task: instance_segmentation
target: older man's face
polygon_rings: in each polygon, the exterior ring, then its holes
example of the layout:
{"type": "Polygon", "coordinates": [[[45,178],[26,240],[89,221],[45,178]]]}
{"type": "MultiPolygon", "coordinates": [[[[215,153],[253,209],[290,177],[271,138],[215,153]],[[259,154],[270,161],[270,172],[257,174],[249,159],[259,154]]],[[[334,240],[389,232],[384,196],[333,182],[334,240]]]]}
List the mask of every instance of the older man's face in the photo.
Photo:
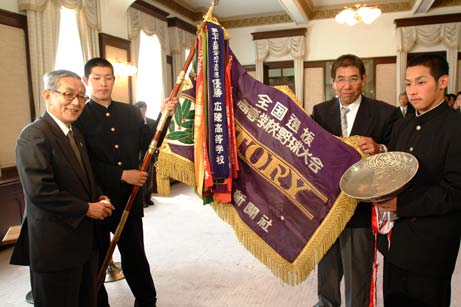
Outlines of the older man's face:
{"type": "Polygon", "coordinates": [[[72,123],[78,119],[84,108],[85,101],[88,97],[85,96],[85,88],[81,80],[71,77],[63,77],[58,82],[56,90],[47,89],[43,92],[43,96],[46,102],[47,111],[55,116],[65,124],[69,126],[72,123]]]}

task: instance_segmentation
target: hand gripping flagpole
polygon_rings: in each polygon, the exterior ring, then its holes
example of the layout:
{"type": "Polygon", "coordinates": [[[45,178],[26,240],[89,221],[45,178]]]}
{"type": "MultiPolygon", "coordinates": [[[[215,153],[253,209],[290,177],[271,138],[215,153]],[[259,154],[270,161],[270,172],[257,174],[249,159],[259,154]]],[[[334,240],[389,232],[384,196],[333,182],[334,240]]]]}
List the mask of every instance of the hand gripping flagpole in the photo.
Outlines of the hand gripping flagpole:
{"type": "MultiPolygon", "coordinates": [[[[97,288],[99,289],[104,281],[107,268],[112,258],[112,255],[118,242],[128,217],[135,198],[140,188],[139,186],[133,186],[132,190],[127,202],[123,213],[110,244],[109,248],[106,254],[104,261],[101,266],[98,274],[97,283],[97,288]]],[[[164,130],[169,128],[165,125],[171,116],[171,112],[166,109],[162,111],[161,117],[157,125],[156,131],[145,155],[141,166],[140,171],[144,172],[149,166],[152,156],[156,149],[161,136],[164,130]]],[[[178,75],[175,85],[170,94],[169,99],[176,98],[185,77],[185,74],[191,62],[194,55],[198,39],[198,35],[197,35],[191,48],[182,70],[178,75]]],[[[197,32],[199,34],[204,29],[207,20],[211,19],[215,6],[218,4],[219,0],[214,0],[205,16],[197,32]]]]}

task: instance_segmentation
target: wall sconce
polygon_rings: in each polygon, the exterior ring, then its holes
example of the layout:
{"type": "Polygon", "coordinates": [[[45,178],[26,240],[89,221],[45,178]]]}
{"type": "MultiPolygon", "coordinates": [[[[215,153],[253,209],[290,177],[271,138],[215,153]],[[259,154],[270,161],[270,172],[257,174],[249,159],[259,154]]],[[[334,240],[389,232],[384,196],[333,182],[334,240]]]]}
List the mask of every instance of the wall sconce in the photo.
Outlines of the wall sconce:
{"type": "Polygon", "coordinates": [[[335,18],[338,23],[342,24],[347,23],[350,27],[361,22],[361,21],[367,24],[371,24],[375,20],[381,15],[381,10],[377,7],[367,7],[366,4],[361,5],[356,3],[355,8],[346,8],[337,14],[335,18]]]}
{"type": "Polygon", "coordinates": [[[120,76],[126,77],[130,76],[134,76],[137,72],[137,68],[136,66],[129,63],[117,61],[113,64],[114,70],[114,74],[120,76]]]}

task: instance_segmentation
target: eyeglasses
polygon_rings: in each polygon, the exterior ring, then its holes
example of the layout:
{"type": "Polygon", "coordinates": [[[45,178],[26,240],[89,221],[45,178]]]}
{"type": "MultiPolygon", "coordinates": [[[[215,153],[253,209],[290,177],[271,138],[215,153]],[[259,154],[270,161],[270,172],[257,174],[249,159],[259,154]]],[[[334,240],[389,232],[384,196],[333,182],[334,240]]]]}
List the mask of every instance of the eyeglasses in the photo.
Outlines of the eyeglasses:
{"type": "Polygon", "coordinates": [[[76,98],[78,99],[81,104],[89,99],[89,97],[85,95],[78,95],[77,93],[69,92],[61,92],[57,90],[51,90],[54,92],[59,94],[63,96],[65,100],[70,102],[74,100],[76,98]]]}
{"type": "Polygon", "coordinates": [[[335,83],[339,85],[343,85],[347,82],[351,84],[351,85],[355,85],[359,83],[361,80],[358,76],[354,76],[350,78],[339,77],[334,80],[335,83]]]}

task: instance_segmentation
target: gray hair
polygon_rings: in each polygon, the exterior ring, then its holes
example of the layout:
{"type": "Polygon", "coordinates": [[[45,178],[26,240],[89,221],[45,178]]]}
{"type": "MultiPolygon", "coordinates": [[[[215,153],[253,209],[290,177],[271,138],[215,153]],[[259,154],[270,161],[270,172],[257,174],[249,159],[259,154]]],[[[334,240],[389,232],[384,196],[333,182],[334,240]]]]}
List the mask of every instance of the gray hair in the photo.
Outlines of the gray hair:
{"type": "Polygon", "coordinates": [[[81,80],[81,77],[77,74],[71,71],[65,70],[56,70],[47,73],[43,76],[44,86],[45,89],[54,90],[56,90],[58,86],[58,83],[61,78],[68,77],[74,78],[80,80],[81,80]]]}

